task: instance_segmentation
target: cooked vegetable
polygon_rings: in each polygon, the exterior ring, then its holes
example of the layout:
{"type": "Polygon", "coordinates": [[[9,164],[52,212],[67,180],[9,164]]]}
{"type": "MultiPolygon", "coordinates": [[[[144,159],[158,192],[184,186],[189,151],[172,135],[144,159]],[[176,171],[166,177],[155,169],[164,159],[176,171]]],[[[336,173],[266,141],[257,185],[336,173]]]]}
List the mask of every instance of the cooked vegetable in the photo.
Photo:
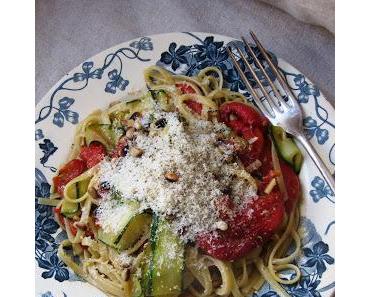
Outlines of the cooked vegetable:
{"type": "Polygon", "coordinates": [[[281,128],[277,126],[272,126],[271,129],[272,135],[279,153],[284,160],[293,167],[294,170],[297,174],[300,170],[302,165],[303,160],[303,156],[297,145],[295,143],[293,139],[287,136],[286,132],[281,128]]]}
{"type": "Polygon", "coordinates": [[[143,275],[141,283],[143,290],[145,296],[165,296],[163,295],[178,296],[182,291],[182,275],[184,267],[184,247],[178,236],[171,231],[167,222],[155,216],[152,223],[151,232],[150,245],[145,249],[141,267],[143,275]]]}

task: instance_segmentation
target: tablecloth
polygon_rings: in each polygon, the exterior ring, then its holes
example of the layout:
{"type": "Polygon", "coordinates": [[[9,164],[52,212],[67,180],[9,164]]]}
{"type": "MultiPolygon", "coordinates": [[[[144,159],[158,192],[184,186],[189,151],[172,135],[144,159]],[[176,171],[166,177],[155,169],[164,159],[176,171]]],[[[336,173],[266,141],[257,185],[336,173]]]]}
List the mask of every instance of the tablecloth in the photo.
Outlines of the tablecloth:
{"type": "Polygon", "coordinates": [[[186,1],[174,0],[153,0],[149,1],[141,0],[36,0],[36,92],[35,97],[37,103],[47,91],[64,75],[73,68],[88,58],[114,45],[140,36],[160,33],[180,31],[191,31],[217,33],[237,38],[247,34],[249,30],[253,30],[267,48],[296,67],[314,82],[334,106],[334,74],[335,68],[334,61],[335,39],[333,34],[323,28],[302,22],[283,11],[262,2],[253,0],[190,0],[186,1]]]}

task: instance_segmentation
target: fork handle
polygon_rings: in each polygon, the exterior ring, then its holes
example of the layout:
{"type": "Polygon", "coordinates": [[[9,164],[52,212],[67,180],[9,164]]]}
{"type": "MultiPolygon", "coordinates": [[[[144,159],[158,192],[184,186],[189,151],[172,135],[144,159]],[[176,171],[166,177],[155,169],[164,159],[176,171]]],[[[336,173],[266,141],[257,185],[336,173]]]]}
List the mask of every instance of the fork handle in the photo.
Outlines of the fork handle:
{"type": "Polygon", "coordinates": [[[332,175],[311,144],[304,135],[300,134],[301,135],[296,136],[297,140],[302,144],[318,168],[320,172],[334,193],[335,193],[335,181],[332,175]]]}

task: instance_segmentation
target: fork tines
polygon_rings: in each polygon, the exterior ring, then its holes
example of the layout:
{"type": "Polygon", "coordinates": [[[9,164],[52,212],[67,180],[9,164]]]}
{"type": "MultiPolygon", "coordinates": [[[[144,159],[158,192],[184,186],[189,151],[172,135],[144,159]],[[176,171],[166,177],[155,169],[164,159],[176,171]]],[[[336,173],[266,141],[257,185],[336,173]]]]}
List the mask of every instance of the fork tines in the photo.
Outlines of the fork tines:
{"type": "MultiPolygon", "coordinates": [[[[265,116],[271,119],[276,117],[276,113],[281,113],[290,108],[289,104],[283,98],[278,89],[269,76],[261,62],[257,57],[255,53],[243,36],[242,40],[250,56],[263,74],[263,77],[272,91],[268,91],[261,80],[258,76],[253,66],[248,61],[241,49],[234,44],[234,47],[244,65],[246,66],[248,71],[252,74],[253,78],[257,84],[263,95],[270,107],[270,111],[265,107],[256,91],[252,86],[238,62],[237,57],[238,57],[231,47],[227,48],[228,53],[232,60],[232,61],[240,76],[250,92],[260,110],[265,114],[265,116]],[[272,99],[271,92],[274,95],[272,99]]],[[[250,33],[257,47],[268,64],[270,68],[276,77],[282,88],[285,92],[288,98],[292,99],[295,98],[285,80],[272,61],[269,55],[255,35],[252,31],[250,33]]],[[[296,100],[289,100],[289,103],[293,106],[297,104],[296,100]]]]}

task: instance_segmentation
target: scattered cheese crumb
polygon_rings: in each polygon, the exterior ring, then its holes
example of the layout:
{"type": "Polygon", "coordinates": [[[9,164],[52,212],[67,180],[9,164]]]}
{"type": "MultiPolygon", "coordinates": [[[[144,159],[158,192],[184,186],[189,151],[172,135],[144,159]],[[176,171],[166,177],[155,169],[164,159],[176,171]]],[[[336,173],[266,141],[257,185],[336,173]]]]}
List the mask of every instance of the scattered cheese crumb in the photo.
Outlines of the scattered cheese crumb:
{"type": "Polygon", "coordinates": [[[131,265],[133,262],[135,258],[132,256],[126,254],[126,252],[121,252],[123,253],[119,254],[118,259],[119,263],[123,266],[127,267],[131,265]]]}
{"type": "Polygon", "coordinates": [[[218,229],[224,231],[228,229],[228,226],[226,222],[222,221],[217,221],[215,225],[216,229],[218,229]]]}

